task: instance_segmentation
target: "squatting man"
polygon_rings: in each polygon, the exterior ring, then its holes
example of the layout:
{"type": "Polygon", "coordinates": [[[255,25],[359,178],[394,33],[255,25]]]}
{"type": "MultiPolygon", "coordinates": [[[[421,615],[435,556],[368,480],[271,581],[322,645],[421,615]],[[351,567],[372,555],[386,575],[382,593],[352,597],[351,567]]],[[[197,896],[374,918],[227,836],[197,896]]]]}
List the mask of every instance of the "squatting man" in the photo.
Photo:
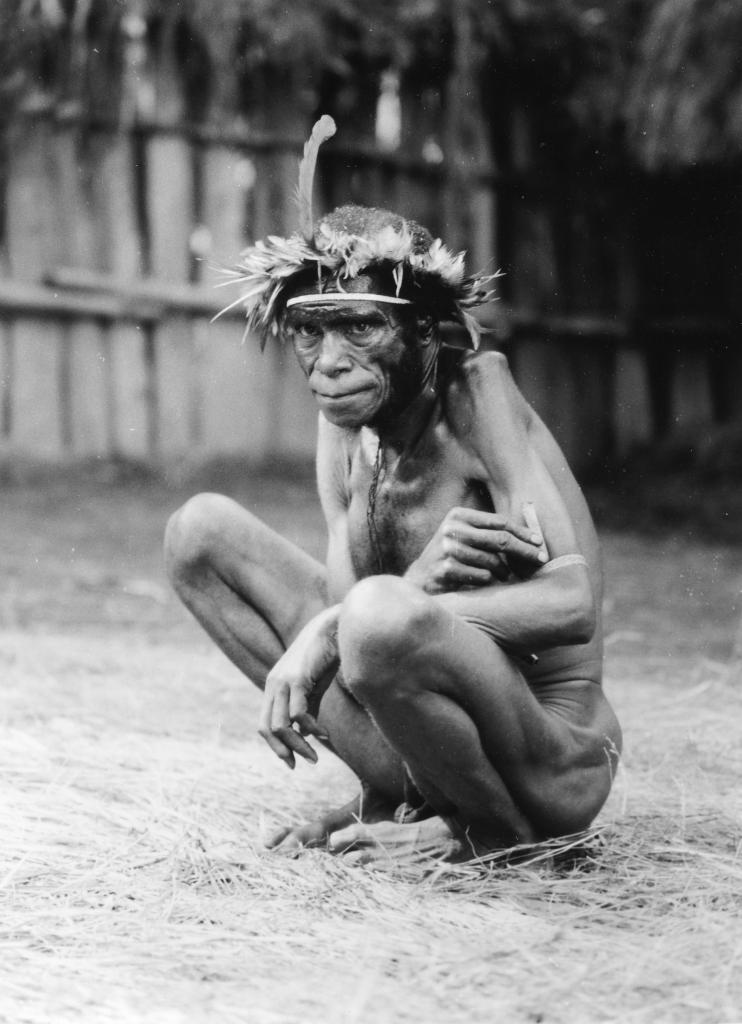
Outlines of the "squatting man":
{"type": "Polygon", "coordinates": [[[417,224],[388,211],[356,206],[341,207],[314,224],[310,205],[318,146],[335,131],[330,118],[316,124],[299,170],[300,233],[285,239],[271,237],[247,250],[236,273],[250,333],[289,341],[319,407],[317,479],[329,539],[324,567],[226,496],[197,495],[175,514],[167,527],[166,554],[170,577],[182,600],[228,657],[264,693],[258,731],[285,765],[317,761],[317,742],[332,749],[358,776],[361,793],[350,803],[310,824],[280,829],[267,843],[282,852],[316,844],[369,857],[410,852],[464,856],[578,832],[589,825],[608,796],[621,744],[619,724],[602,691],[601,572],[597,539],[584,498],[553,436],[519,393],[501,353],[478,350],[479,327],[470,310],[491,298],[491,277],[467,277],[463,261],[417,224]],[[462,325],[467,346],[443,345],[439,325],[448,321],[462,325]]]}

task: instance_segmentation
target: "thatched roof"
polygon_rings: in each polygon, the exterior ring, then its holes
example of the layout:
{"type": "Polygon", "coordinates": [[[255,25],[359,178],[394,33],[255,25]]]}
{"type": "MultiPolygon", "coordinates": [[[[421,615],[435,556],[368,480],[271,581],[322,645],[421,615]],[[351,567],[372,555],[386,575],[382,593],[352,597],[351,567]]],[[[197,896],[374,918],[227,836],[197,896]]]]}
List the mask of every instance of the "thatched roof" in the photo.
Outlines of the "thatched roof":
{"type": "Polygon", "coordinates": [[[651,12],[641,32],[629,81],[624,111],[629,147],[644,165],[651,169],[727,161],[742,155],[742,4],[737,0],[660,0],[651,12]]]}

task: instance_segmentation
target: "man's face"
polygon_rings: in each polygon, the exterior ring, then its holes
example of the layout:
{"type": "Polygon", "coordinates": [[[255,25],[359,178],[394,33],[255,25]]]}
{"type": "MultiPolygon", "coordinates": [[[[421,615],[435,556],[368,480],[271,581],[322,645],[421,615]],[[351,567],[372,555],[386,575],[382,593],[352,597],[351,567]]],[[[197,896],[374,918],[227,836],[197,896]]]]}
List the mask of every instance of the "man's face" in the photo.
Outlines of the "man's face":
{"type": "MultiPolygon", "coordinates": [[[[292,344],[311,389],[326,419],[339,426],[352,428],[380,423],[402,410],[419,393],[422,377],[422,357],[412,330],[398,306],[364,299],[334,302],[329,297],[326,305],[293,305],[284,316],[283,333],[292,344]]],[[[371,278],[360,277],[348,283],[358,295],[374,291],[371,278]]]]}

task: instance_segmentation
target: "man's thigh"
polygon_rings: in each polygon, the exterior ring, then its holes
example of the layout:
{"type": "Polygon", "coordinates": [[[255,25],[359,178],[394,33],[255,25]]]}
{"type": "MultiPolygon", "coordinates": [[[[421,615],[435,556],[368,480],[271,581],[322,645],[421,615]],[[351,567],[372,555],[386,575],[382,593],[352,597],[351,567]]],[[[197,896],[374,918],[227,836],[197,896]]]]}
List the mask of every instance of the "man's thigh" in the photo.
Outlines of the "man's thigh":
{"type": "Polygon", "coordinates": [[[290,644],[304,624],[326,606],[326,571],[321,564],[232,499],[222,495],[206,493],[195,496],[176,514],[173,532],[179,537],[185,558],[191,562],[192,576],[206,590],[215,576],[217,585],[225,585],[241,600],[257,612],[271,628],[284,649],[290,644]]]}
{"type": "Polygon", "coordinates": [[[441,608],[432,598],[429,627],[412,647],[409,670],[418,675],[420,684],[455,701],[469,714],[477,728],[484,752],[518,805],[531,816],[538,818],[549,809],[564,817],[589,818],[600,808],[610,787],[612,767],[608,756],[614,750],[611,739],[612,715],[598,684],[578,681],[556,685],[553,693],[543,684],[536,693],[531,689],[517,661],[479,628],[441,608]],[[585,806],[571,806],[582,799],[585,806]]]}

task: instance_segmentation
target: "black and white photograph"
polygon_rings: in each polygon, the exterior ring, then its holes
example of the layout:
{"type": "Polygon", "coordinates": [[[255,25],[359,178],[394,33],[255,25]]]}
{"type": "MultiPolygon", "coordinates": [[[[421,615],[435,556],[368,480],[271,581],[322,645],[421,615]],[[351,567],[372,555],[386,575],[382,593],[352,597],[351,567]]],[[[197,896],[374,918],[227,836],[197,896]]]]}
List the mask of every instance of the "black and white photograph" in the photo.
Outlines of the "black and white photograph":
{"type": "Polygon", "coordinates": [[[742,1024],[742,2],[722,0],[0,0],[0,808],[0,1024],[742,1024]]]}

